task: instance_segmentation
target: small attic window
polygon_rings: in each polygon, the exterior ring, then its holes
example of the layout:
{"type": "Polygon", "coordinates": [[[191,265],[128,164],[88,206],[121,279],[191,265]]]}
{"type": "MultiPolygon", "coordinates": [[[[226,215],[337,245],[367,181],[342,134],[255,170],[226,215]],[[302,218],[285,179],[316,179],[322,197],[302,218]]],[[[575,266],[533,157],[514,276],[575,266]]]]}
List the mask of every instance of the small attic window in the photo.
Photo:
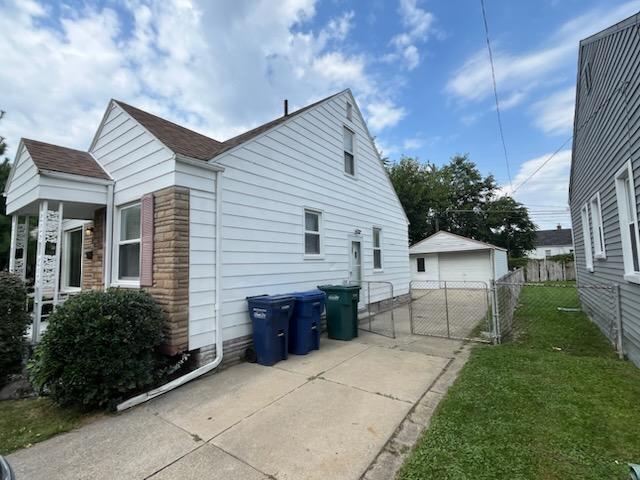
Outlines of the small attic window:
{"type": "Polygon", "coordinates": [[[347,102],[346,107],[346,118],[351,121],[352,119],[352,111],[353,107],[352,107],[351,103],[347,102]]]}
{"type": "Polygon", "coordinates": [[[587,62],[583,70],[583,76],[587,93],[588,94],[591,92],[592,82],[591,67],[590,62],[587,62]]]}

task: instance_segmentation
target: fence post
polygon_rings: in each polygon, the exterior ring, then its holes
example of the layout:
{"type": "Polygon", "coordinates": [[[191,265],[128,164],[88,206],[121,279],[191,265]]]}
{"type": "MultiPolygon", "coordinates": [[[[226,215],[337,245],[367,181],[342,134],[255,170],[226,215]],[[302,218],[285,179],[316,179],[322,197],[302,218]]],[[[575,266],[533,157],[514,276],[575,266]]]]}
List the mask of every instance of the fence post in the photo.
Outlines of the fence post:
{"type": "Polygon", "coordinates": [[[413,283],[414,282],[410,281],[409,288],[409,294],[410,298],[409,305],[409,311],[410,327],[410,331],[412,335],[415,334],[414,328],[413,309],[413,295],[412,291],[413,287],[413,283]]]}
{"type": "Polygon", "coordinates": [[[448,282],[444,281],[444,287],[445,307],[446,318],[447,334],[447,338],[450,338],[450,326],[449,317],[448,300],[447,287],[447,283],[448,282]]]}
{"type": "Polygon", "coordinates": [[[616,347],[619,359],[624,359],[623,344],[622,318],[621,314],[620,297],[620,286],[617,284],[612,287],[613,289],[615,305],[616,323],[616,347]]]}
{"type": "Polygon", "coordinates": [[[492,279],[490,282],[490,292],[492,312],[492,342],[494,345],[500,343],[500,333],[499,322],[498,309],[497,288],[495,280],[492,279]]]}

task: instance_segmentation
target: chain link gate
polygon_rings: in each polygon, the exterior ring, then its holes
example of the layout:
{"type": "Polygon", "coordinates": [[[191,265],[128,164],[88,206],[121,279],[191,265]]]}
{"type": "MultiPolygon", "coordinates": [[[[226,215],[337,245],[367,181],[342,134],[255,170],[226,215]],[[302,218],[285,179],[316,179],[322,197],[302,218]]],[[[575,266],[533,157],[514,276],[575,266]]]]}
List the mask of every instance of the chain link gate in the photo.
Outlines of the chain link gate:
{"type": "Polygon", "coordinates": [[[472,340],[484,342],[490,342],[494,340],[493,318],[488,285],[484,282],[456,281],[414,281],[410,281],[410,325],[412,334],[441,337],[453,339],[472,340]]]}
{"type": "Polygon", "coordinates": [[[359,282],[361,285],[360,297],[361,303],[366,304],[366,311],[359,312],[358,325],[359,329],[372,333],[396,339],[395,310],[398,301],[394,295],[394,290],[393,283],[388,281],[363,281],[359,282]]]}

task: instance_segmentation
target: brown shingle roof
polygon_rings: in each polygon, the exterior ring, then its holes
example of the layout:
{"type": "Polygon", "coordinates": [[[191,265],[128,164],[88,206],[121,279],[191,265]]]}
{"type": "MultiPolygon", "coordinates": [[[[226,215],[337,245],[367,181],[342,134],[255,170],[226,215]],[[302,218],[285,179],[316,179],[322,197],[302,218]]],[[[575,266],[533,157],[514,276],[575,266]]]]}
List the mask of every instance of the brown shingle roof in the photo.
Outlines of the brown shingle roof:
{"type": "Polygon", "coordinates": [[[545,246],[572,245],[573,242],[572,237],[572,229],[567,229],[557,228],[552,230],[540,230],[536,231],[536,237],[534,243],[534,245],[538,247],[545,246]]]}
{"type": "Polygon", "coordinates": [[[339,92],[320,100],[281,117],[275,119],[225,141],[220,142],[193,131],[117,100],[114,101],[170,149],[177,153],[193,158],[204,160],[208,160],[249,140],[295,116],[306,111],[327,100],[343,92],[339,92]]]}
{"type": "Polygon", "coordinates": [[[261,125],[253,129],[231,138],[222,143],[222,146],[216,154],[216,156],[259,135],[295,116],[308,110],[333,97],[338,95],[343,92],[338,92],[311,104],[290,113],[286,116],[283,116],[261,125]]]}
{"type": "Polygon", "coordinates": [[[208,160],[212,158],[221,147],[221,142],[144,111],[120,101],[114,100],[115,102],[159,140],[174,152],[192,158],[204,160],[208,160]]]}
{"type": "Polygon", "coordinates": [[[48,170],[109,180],[109,176],[89,153],[29,139],[23,139],[23,142],[33,161],[39,170],[48,170]]]}

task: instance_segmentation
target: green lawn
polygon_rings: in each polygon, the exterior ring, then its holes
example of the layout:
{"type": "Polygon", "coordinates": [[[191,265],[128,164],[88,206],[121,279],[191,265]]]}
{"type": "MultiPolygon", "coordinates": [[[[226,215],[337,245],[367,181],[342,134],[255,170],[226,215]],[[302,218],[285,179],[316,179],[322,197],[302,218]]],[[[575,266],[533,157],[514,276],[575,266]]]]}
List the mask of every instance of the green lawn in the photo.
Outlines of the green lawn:
{"type": "Polygon", "coordinates": [[[581,313],[558,312],[557,306],[571,307],[578,305],[575,288],[525,287],[516,319],[522,333],[512,343],[494,347],[476,347],[456,382],[440,405],[431,424],[398,476],[401,480],[418,479],[545,479],[627,479],[627,462],[640,463],[640,370],[628,362],[618,360],[609,344],[594,325],[581,313]]]}
{"type": "Polygon", "coordinates": [[[4,455],[21,448],[27,447],[34,443],[47,439],[54,435],[71,430],[80,424],[85,416],[73,410],[58,408],[46,398],[36,398],[32,399],[0,401],[0,454],[4,455]]]}

